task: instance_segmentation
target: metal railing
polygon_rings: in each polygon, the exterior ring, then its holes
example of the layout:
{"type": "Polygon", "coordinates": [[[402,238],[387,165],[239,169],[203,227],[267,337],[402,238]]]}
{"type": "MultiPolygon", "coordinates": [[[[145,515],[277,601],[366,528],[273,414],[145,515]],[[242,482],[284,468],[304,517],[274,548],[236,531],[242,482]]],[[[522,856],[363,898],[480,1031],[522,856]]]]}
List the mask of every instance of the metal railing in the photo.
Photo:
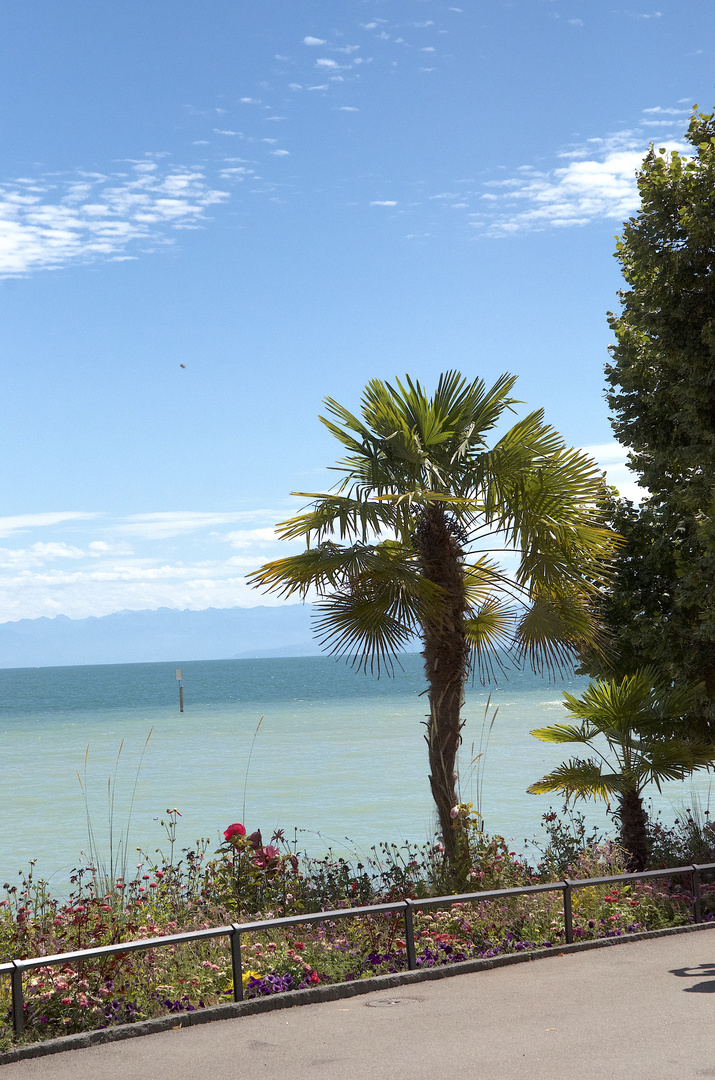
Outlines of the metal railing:
{"type": "Polygon", "coordinates": [[[13,1028],[16,1035],[22,1035],[25,1025],[25,1008],[23,988],[23,973],[36,968],[62,964],[189,942],[222,937],[230,937],[234,1002],[243,1000],[241,945],[242,934],[291,926],[333,921],[347,918],[401,912],[403,917],[408,971],[418,968],[416,952],[413,914],[416,909],[452,905],[456,903],[478,903],[503,898],[561,890],[563,897],[564,933],[566,944],[573,943],[572,893],[574,889],[649,879],[690,875],[694,923],[702,922],[700,887],[701,872],[715,870],[715,863],[709,863],[595,878],[571,879],[528,886],[401,901],[242,923],[234,923],[224,926],[58,954],[15,960],[0,965],[0,976],[9,975],[11,980],[13,1028]]]}

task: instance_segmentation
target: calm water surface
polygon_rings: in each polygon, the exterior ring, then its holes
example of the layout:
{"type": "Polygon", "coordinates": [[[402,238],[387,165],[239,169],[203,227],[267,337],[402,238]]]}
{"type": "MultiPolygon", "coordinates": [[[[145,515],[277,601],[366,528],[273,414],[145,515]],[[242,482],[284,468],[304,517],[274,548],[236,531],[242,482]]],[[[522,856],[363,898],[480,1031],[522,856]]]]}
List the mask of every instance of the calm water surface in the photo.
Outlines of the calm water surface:
{"type": "MultiPolygon", "coordinates": [[[[179,845],[209,836],[213,845],[228,824],[241,819],[251,830],[260,827],[266,840],[274,829],[298,830],[299,845],[319,854],[329,847],[365,850],[380,839],[426,841],[433,833],[433,821],[422,724],[427,709],[420,656],[408,654],[394,678],[373,679],[325,657],[264,659],[183,663],[185,711],[179,714],[175,664],[147,664],[0,670],[0,790],[3,814],[0,835],[0,885],[35,857],[38,871],[61,891],[87,844],[86,809],[79,772],[101,851],[108,852],[109,796],[114,798],[114,834],[125,830],[134,791],[128,850],[167,848],[161,820],[168,808],[179,809],[179,845]]],[[[575,677],[555,685],[530,674],[518,673],[491,694],[490,718],[499,706],[485,760],[482,806],[488,830],[509,835],[523,849],[524,838],[540,832],[540,818],[551,800],[525,795],[525,788],[564,758],[563,748],[537,742],[528,731],[562,718],[561,689],[579,693],[588,680],[575,677]]],[[[478,751],[489,692],[477,684],[468,693],[462,767],[464,797],[475,798],[474,782],[468,780],[469,762],[478,751]]],[[[662,804],[687,799],[693,785],[672,785],[662,804]]],[[[695,786],[706,792],[709,782],[701,780],[695,786]]],[[[591,819],[604,820],[600,811],[592,810],[591,819]]]]}

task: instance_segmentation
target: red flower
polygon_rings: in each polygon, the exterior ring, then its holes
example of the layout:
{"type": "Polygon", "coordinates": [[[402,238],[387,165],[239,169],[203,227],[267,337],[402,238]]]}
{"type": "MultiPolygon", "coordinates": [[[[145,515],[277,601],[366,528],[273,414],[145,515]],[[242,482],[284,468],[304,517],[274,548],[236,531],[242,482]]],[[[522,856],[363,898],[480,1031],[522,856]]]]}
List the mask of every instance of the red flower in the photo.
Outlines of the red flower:
{"type": "Polygon", "coordinates": [[[246,834],[246,830],[242,823],[233,823],[225,830],[224,835],[226,841],[230,841],[235,837],[244,837],[246,834]]]}
{"type": "Polygon", "coordinates": [[[314,970],[310,976],[309,980],[311,984],[317,984],[321,982],[320,978],[314,970]]]}

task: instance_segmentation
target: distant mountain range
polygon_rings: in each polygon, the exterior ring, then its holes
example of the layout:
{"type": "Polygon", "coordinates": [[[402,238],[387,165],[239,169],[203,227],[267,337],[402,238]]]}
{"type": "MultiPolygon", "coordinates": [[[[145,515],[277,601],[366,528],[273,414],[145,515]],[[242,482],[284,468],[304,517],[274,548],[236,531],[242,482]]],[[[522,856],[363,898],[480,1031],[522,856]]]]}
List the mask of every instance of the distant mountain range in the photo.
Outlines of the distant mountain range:
{"type": "Polygon", "coordinates": [[[251,608],[208,609],[200,611],[160,608],[156,610],[122,611],[105,616],[75,620],[62,615],[0,623],[0,668],[155,662],[180,662],[195,660],[314,655],[320,652],[310,628],[311,606],[299,604],[276,607],[259,606],[251,608]]]}

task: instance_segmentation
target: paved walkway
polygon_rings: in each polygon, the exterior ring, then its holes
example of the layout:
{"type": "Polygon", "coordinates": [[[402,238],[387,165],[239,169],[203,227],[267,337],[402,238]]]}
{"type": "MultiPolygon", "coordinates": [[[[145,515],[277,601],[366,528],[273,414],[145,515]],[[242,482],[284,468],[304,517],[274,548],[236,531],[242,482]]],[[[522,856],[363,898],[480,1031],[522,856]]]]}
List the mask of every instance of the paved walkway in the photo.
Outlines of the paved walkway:
{"type": "Polygon", "coordinates": [[[1,1080],[230,1080],[465,1080],[683,1080],[715,1076],[715,929],[573,954],[374,993],[355,998],[227,1020],[1,1066],[1,1080]]]}

